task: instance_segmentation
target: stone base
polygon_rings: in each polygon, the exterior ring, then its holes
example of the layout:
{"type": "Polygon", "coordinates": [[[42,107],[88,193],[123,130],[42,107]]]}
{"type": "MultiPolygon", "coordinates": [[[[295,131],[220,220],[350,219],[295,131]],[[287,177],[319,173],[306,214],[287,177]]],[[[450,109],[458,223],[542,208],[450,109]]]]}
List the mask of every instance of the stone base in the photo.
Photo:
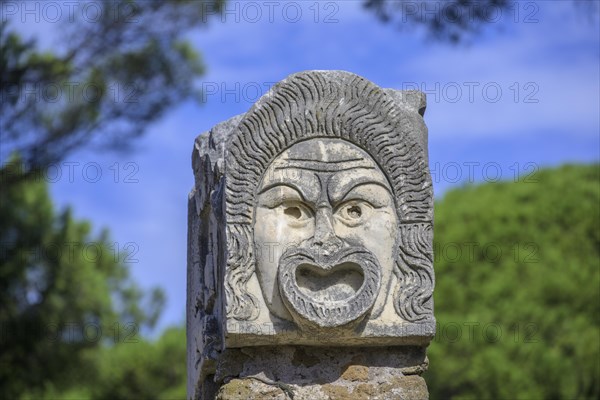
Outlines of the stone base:
{"type": "Polygon", "coordinates": [[[294,385],[286,385],[279,383],[266,383],[256,378],[234,379],[221,387],[216,397],[217,400],[261,400],[265,399],[276,400],[313,400],[317,399],[340,400],[417,400],[428,399],[428,390],[424,379],[417,375],[391,377],[387,382],[373,381],[360,381],[356,382],[342,379],[329,384],[300,386],[294,385]]]}
{"type": "Polygon", "coordinates": [[[418,347],[367,348],[332,348],[283,346],[285,347],[257,347],[227,350],[219,362],[215,374],[206,378],[212,382],[205,382],[205,389],[212,388],[212,390],[203,390],[206,399],[232,400],[261,399],[292,399],[296,400],[335,399],[428,399],[428,392],[425,380],[419,375],[427,369],[426,348],[418,347]]]}

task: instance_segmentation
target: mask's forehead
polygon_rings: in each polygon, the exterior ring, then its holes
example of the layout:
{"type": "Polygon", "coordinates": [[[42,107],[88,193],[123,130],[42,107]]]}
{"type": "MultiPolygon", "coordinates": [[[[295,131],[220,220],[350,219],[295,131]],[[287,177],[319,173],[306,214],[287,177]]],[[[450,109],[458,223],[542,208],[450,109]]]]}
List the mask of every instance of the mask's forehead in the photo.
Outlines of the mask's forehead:
{"type": "Polygon", "coordinates": [[[293,146],[284,153],[284,157],[292,160],[296,159],[336,163],[361,160],[373,163],[370,156],[361,149],[354,145],[338,139],[312,139],[304,141],[293,146]]]}
{"type": "Polygon", "coordinates": [[[368,153],[356,146],[348,142],[338,139],[323,139],[317,138],[304,141],[296,144],[285,151],[274,160],[271,167],[275,166],[276,168],[287,167],[295,167],[307,169],[323,169],[324,172],[336,169],[347,169],[359,167],[375,168],[379,170],[379,168],[368,153]]]}

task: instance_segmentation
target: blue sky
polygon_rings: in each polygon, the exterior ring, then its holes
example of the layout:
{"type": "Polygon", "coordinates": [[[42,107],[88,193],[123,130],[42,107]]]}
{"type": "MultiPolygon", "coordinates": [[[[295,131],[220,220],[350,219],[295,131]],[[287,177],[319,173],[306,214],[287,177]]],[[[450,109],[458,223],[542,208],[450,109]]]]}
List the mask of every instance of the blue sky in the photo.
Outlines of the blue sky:
{"type": "MultiPolygon", "coordinates": [[[[193,183],[190,159],[194,138],[217,123],[245,111],[274,83],[295,72],[311,69],[341,69],[356,73],[384,87],[424,89],[429,95],[425,120],[429,128],[429,150],[435,193],[439,198],[447,189],[472,180],[476,182],[512,179],[516,173],[535,173],[537,168],[572,162],[592,162],[600,159],[600,50],[599,17],[590,19],[570,1],[536,2],[537,10],[524,1],[515,5],[520,11],[517,23],[513,14],[504,15],[475,40],[458,47],[430,40],[420,31],[381,24],[356,1],[316,3],[320,14],[315,16],[315,1],[305,1],[283,11],[286,2],[278,2],[270,22],[266,3],[256,1],[263,15],[254,23],[255,10],[229,4],[230,13],[224,22],[214,18],[207,27],[189,35],[194,45],[202,53],[208,72],[199,84],[208,90],[205,104],[184,103],[152,126],[130,154],[97,153],[89,149],[73,155],[66,161],[79,162],[72,183],[65,175],[50,187],[57,207],[72,205],[77,217],[91,219],[96,227],[108,227],[120,248],[131,242],[139,249],[131,266],[132,275],[143,287],[160,286],[167,292],[168,302],[160,327],[185,321],[187,196],[193,183]],[[97,163],[103,173],[98,182],[91,183],[82,178],[81,171],[89,163],[97,163]],[[524,16],[532,12],[535,23],[523,23],[524,16]],[[297,23],[290,22],[298,8],[302,14],[297,23]],[[123,182],[128,174],[136,182],[123,182]],[[115,166],[121,171],[115,183],[115,166]],[[331,22],[326,24],[325,17],[331,13],[331,22]]],[[[46,32],[46,28],[29,25],[31,34],[46,32]]]]}

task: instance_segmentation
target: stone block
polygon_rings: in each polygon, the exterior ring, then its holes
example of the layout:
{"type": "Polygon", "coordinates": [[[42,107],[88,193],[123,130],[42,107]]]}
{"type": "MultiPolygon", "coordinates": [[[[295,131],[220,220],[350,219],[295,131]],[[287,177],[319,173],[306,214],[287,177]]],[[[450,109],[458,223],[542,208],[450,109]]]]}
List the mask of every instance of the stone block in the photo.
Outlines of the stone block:
{"type": "MultiPolygon", "coordinates": [[[[426,99],[421,92],[384,89],[352,73],[341,71],[307,71],[292,75],[277,84],[244,114],[224,122],[196,138],[192,159],[195,184],[189,197],[187,319],[188,361],[188,394],[194,400],[218,389],[206,381],[229,382],[220,388],[218,396],[243,396],[250,386],[275,399],[284,388],[261,388],[270,384],[255,377],[239,379],[241,375],[221,374],[224,365],[231,365],[231,355],[241,349],[301,346],[327,349],[339,355],[354,348],[425,348],[436,333],[432,298],[434,283],[432,244],[433,194],[427,156],[427,129],[423,121],[426,99]]],[[[373,391],[368,377],[374,365],[356,365],[337,376],[352,387],[326,382],[330,395],[340,397],[373,391]]],[[[409,387],[407,378],[400,372],[398,387],[409,387]]],[[[315,374],[315,381],[324,379],[322,374],[315,374]]]]}

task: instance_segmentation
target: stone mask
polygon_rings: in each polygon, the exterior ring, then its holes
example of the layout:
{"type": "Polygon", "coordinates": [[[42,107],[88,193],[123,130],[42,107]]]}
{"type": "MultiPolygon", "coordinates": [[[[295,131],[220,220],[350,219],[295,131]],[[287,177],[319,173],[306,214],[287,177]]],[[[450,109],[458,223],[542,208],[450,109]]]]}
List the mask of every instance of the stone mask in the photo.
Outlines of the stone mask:
{"type": "MultiPolygon", "coordinates": [[[[321,346],[310,351],[336,369],[347,362],[330,354],[341,355],[345,361],[354,358],[345,350],[360,345],[360,355],[369,355],[379,367],[385,359],[406,363],[406,350],[417,346],[416,356],[421,370],[425,364],[424,349],[434,337],[436,325],[433,310],[433,189],[428,167],[427,132],[423,117],[427,105],[424,93],[381,88],[366,79],[346,71],[304,71],[292,75],[277,83],[245,113],[222,122],[196,139],[192,157],[195,185],[188,199],[188,276],[187,300],[188,394],[213,398],[213,391],[235,369],[251,374],[272,370],[275,375],[297,360],[294,351],[279,352],[279,346],[321,346]],[[403,345],[402,351],[387,351],[403,345]],[[263,351],[274,347],[274,354],[263,351]],[[251,362],[240,362],[242,356],[251,362]]],[[[301,373],[302,382],[310,382],[312,372],[301,373]]],[[[420,370],[411,365],[410,375],[420,370]]]]}
{"type": "Polygon", "coordinates": [[[267,307],[277,317],[295,321],[302,329],[354,327],[368,315],[378,316],[385,304],[396,257],[397,219],[392,192],[388,181],[376,163],[366,152],[349,142],[331,139],[315,138],[295,144],[276,158],[266,171],[259,187],[255,210],[254,239],[257,275],[267,307]]]}

